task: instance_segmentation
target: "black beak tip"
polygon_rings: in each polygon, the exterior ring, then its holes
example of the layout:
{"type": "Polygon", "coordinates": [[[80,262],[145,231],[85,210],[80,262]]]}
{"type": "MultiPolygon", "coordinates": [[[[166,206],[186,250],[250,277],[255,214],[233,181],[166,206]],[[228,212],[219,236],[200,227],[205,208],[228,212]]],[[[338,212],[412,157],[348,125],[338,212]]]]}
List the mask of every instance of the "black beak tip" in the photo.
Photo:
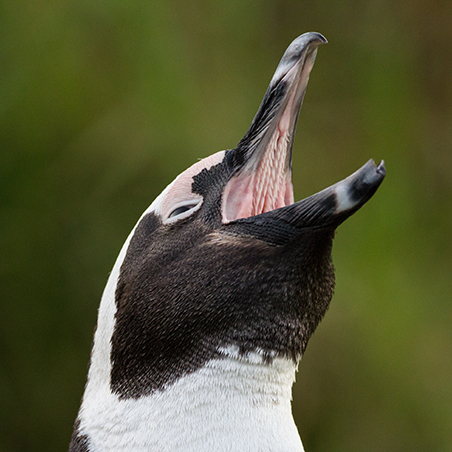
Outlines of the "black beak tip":
{"type": "Polygon", "coordinates": [[[355,208],[361,206],[369,200],[381,184],[386,174],[385,164],[383,160],[377,166],[372,158],[359,170],[350,177],[346,179],[348,182],[348,191],[350,198],[355,204],[355,208]]]}

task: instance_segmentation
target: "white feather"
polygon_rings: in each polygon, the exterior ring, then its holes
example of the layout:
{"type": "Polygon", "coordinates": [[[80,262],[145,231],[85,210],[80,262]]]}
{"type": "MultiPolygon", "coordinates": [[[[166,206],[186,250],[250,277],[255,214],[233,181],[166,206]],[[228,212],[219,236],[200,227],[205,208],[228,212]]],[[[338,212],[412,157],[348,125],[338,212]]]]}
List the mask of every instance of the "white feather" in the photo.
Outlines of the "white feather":
{"type": "Polygon", "coordinates": [[[209,361],[204,367],[192,374],[185,376],[163,391],[135,400],[131,399],[121,400],[106,388],[94,394],[92,399],[84,401],[80,429],[80,433],[89,435],[91,450],[115,452],[183,452],[224,452],[228,451],[245,452],[303,452],[303,447],[291,414],[291,390],[295,375],[295,366],[290,360],[274,358],[271,364],[264,364],[262,359],[258,359],[259,352],[252,352],[250,361],[245,357],[237,357],[233,350],[231,356],[209,361]]]}

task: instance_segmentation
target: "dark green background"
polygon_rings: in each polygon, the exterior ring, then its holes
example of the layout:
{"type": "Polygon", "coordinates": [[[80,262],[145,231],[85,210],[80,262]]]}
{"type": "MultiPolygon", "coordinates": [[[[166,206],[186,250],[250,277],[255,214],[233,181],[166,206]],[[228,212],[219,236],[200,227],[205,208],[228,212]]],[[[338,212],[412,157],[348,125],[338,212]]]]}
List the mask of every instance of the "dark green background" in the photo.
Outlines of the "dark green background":
{"type": "Polygon", "coordinates": [[[307,452],[452,451],[452,2],[436,0],[272,1],[259,0],[197,1],[35,1],[0,1],[0,452],[66,450],[84,385],[98,304],[106,279],[121,246],[140,214],[173,178],[196,160],[221,149],[234,147],[249,126],[280,57],[291,40],[305,31],[321,31],[330,43],[320,48],[300,119],[294,151],[294,193],[297,200],[344,178],[372,157],[386,160],[388,175],[374,199],[339,229],[334,250],[337,280],[336,294],[328,314],[311,341],[301,366],[294,392],[294,412],[307,452]]]}

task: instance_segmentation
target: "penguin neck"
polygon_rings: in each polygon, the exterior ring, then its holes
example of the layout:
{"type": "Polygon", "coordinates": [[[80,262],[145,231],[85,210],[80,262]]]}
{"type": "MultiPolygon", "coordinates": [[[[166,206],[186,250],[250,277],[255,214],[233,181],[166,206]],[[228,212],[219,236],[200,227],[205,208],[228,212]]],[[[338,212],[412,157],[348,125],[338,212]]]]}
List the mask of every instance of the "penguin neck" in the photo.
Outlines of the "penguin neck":
{"type": "Polygon", "coordinates": [[[291,413],[291,398],[292,386],[295,379],[296,366],[292,360],[276,357],[270,359],[258,350],[241,354],[236,346],[226,346],[219,350],[220,357],[209,361],[200,369],[184,376],[162,390],[136,399],[125,399],[112,392],[110,384],[111,362],[111,340],[115,323],[115,291],[120,271],[130,240],[133,235],[133,230],[123,247],[112,271],[102,297],[87,382],[78,418],[76,432],[84,446],[83,451],[136,452],[140,451],[179,452],[228,451],[303,452],[303,447],[291,413]]]}
{"type": "Polygon", "coordinates": [[[220,350],[222,357],[207,362],[205,366],[193,373],[185,376],[163,390],[138,399],[120,399],[109,391],[104,384],[100,392],[86,391],[80,416],[80,432],[89,438],[90,450],[129,451],[154,450],[162,451],[220,451],[233,450],[242,451],[303,452],[303,447],[291,414],[291,394],[296,368],[292,361],[282,358],[273,358],[269,364],[258,351],[239,356],[238,348],[231,346],[220,350]]]}

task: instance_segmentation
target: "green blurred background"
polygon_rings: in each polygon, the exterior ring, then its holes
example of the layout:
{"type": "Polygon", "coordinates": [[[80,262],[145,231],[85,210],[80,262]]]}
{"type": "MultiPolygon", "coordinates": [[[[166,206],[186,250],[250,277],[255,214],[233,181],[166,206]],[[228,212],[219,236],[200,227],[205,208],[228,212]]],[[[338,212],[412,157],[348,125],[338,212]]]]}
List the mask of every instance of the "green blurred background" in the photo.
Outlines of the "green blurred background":
{"type": "Polygon", "coordinates": [[[268,0],[154,1],[82,0],[76,1],[0,1],[0,452],[66,450],[83,389],[100,295],[119,249],[141,213],[173,178],[197,159],[236,145],[250,124],[280,57],[291,40],[305,31],[320,31],[330,42],[320,48],[300,119],[294,150],[295,199],[302,198],[349,175],[370,158],[385,159],[389,175],[372,201],[338,230],[334,251],[338,287],[329,312],[314,336],[302,362],[294,392],[294,413],[307,452],[452,451],[452,2],[437,0],[272,1],[268,0]]]}

